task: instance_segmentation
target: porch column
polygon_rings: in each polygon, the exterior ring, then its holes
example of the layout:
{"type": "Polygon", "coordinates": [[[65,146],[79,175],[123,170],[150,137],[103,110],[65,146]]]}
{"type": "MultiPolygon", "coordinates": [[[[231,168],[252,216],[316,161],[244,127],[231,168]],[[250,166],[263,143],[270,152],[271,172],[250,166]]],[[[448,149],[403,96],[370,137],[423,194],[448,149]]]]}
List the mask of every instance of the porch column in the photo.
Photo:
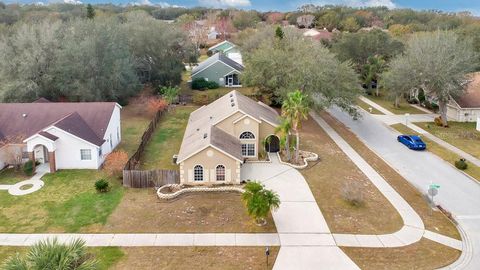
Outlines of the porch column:
{"type": "Polygon", "coordinates": [[[51,152],[49,150],[48,154],[49,156],[50,172],[51,173],[55,173],[56,171],[56,164],[55,155],[55,151],[51,152]]]}
{"type": "Polygon", "coordinates": [[[33,151],[29,152],[28,151],[29,160],[31,160],[33,164],[33,170],[35,173],[35,166],[36,168],[35,160],[35,156],[33,151]]]}

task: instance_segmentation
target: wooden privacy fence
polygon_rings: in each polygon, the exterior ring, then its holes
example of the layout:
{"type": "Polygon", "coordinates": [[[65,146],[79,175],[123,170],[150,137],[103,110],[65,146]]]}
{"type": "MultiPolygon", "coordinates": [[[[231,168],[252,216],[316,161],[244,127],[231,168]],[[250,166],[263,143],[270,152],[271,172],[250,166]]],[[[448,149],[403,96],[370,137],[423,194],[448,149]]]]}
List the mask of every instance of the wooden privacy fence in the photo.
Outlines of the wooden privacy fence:
{"type": "Polygon", "coordinates": [[[152,170],[148,171],[134,170],[123,170],[123,186],[133,188],[143,188],[160,187],[167,184],[175,184],[180,182],[179,180],[180,176],[179,171],[173,170],[152,170]]]}
{"type": "Polygon", "coordinates": [[[157,126],[159,121],[166,111],[158,111],[156,114],[142,136],[140,145],[135,153],[130,157],[123,170],[123,186],[133,188],[140,188],[159,187],[168,184],[172,184],[179,183],[179,177],[180,179],[179,171],[171,170],[149,170],[145,171],[139,170],[140,164],[140,159],[157,126]]]}
{"type": "Polygon", "coordinates": [[[143,154],[144,150],[157,126],[158,122],[165,112],[166,111],[158,111],[152,120],[142,136],[140,145],[139,146],[137,150],[130,158],[126,164],[124,168],[124,170],[136,170],[139,168],[139,164],[142,153],[143,154]]]}

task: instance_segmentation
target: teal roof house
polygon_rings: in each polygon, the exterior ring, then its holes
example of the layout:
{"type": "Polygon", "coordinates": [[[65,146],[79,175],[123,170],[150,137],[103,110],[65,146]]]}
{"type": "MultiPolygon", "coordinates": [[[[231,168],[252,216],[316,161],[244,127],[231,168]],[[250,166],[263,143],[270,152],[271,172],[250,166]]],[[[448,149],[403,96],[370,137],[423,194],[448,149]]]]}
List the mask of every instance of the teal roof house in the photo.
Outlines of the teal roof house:
{"type": "Polygon", "coordinates": [[[236,45],[229,41],[226,40],[213,46],[207,50],[213,54],[214,54],[218,52],[221,52],[227,56],[232,53],[240,53],[240,51],[236,45]]]}
{"type": "Polygon", "coordinates": [[[226,56],[226,55],[221,52],[218,52],[206,60],[200,63],[199,65],[192,69],[192,73],[191,78],[193,80],[203,78],[208,81],[213,81],[218,83],[222,87],[241,87],[240,76],[244,69],[243,65],[226,56]]]}

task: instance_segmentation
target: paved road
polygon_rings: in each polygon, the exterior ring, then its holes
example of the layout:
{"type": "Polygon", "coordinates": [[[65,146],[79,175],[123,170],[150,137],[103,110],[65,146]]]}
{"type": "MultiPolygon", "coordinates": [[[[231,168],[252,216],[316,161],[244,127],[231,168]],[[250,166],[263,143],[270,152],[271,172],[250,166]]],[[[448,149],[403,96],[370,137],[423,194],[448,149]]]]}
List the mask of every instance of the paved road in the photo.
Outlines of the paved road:
{"type": "Polygon", "coordinates": [[[436,203],[445,208],[453,214],[466,234],[472,249],[463,252],[462,257],[454,269],[480,269],[480,185],[435,155],[429,152],[416,152],[408,149],[395,140],[398,133],[367,113],[363,113],[363,118],[358,121],[354,121],[346,114],[337,109],[331,109],[330,113],[345,124],[404,177],[421,191],[425,193],[430,183],[432,182],[440,185],[439,195],[435,198],[436,203]]]}

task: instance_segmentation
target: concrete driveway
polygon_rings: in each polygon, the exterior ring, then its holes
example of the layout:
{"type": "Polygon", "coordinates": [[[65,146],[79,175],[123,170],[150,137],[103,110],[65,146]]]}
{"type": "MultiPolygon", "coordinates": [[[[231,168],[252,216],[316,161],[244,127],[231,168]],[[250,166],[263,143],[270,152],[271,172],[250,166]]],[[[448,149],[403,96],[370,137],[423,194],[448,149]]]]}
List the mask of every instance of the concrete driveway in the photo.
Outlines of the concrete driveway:
{"type": "Polygon", "coordinates": [[[326,266],[330,269],[359,269],[355,264],[336,244],[326,222],[304,177],[295,169],[286,165],[280,164],[277,155],[270,154],[271,163],[245,163],[242,168],[242,180],[254,180],[262,182],[266,187],[278,193],[281,201],[280,209],[272,213],[279,236],[281,248],[274,266],[274,270],[301,269],[319,269],[319,266],[326,266]]]}
{"type": "Polygon", "coordinates": [[[430,152],[421,152],[411,151],[395,140],[398,133],[367,113],[363,113],[362,120],[353,121],[349,115],[335,108],[328,111],[347,126],[372,149],[384,159],[406,179],[425,194],[430,183],[435,183],[441,186],[439,193],[435,198],[435,202],[451,212],[458,221],[461,227],[465,231],[467,238],[463,240],[470,244],[470,250],[464,250],[460,259],[454,269],[479,269],[480,263],[480,207],[480,185],[475,181],[465,175],[446,162],[430,152]]]}

